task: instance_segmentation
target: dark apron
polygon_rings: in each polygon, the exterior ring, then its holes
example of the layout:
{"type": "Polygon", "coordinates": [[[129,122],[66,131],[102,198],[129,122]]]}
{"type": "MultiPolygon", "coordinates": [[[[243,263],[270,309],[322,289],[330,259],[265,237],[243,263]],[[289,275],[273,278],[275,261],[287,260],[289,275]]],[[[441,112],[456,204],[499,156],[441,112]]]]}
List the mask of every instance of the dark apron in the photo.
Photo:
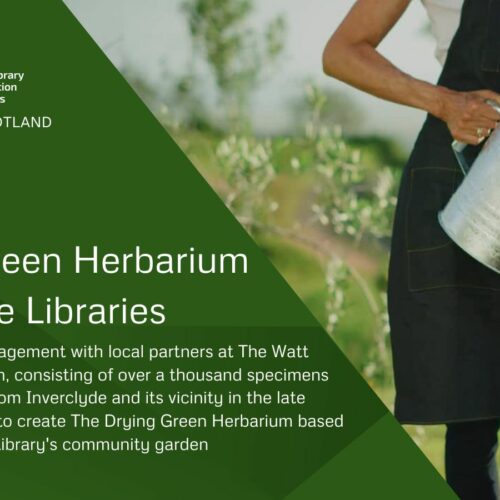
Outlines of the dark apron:
{"type": "MultiPolygon", "coordinates": [[[[401,423],[440,423],[500,417],[500,275],[476,262],[451,241],[438,224],[437,215],[464,179],[451,148],[452,138],[445,123],[428,115],[403,173],[395,219],[390,262],[388,297],[396,390],[395,415],[401,423]]],[[[460,26],[453,41],[438,84],[459,91],[488,89],[500,92],[500,0],[465,0],[460,26]]],[[[480,146],[468,148],[471,162],[479,152],[480,146]]]]}

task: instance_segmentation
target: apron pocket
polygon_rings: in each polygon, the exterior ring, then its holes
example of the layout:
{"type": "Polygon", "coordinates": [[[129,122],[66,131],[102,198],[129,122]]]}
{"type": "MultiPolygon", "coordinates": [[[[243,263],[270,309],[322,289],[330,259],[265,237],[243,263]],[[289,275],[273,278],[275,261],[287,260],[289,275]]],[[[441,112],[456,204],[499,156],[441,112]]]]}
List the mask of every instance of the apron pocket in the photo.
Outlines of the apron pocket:
{"type": "Polygon", "coordinates": [[[475,260],[454,243],[448,244],[435,249],[419,251],[411,251],[407,252],[408,260],[408,283],[409,291],[415,292],[448,287],[468,288],[482,290],[500,292],[500,275],[475,260]]]}
{"type": "Polygon", "coordinates": [[[418,251],[410,251],[407,253],[408,259],[408,285],[409,291],[415,292],[445,287],[453,286],[455,279],[455,265],[453,261],[452,243],[448,245],[442,246],[434,249],[418,251]]]}
{"type": "Polygon", "coordinates": [[[434,167],[427,167],[423,168],[413,168],[410,172],[410,189],[406,215],[406,243],[407,251],[429,251],[451,243],[450,239],[441,227],[438,221],[438,212],[443,209],[453,194],[460,175],[458,169],[434,167]]]}
{"type": "Polygon", "coordinates": [[[459,169],[435,167],[410,169],[409,196],[406,211],[406,241],[408,280],[408,290],[414,292],[447,287],[456,287],[500,291],[500,275],[472,258],[449,238],[438,222],[438,212],[444,208],[461,181],[462,175],[459,169]]]}

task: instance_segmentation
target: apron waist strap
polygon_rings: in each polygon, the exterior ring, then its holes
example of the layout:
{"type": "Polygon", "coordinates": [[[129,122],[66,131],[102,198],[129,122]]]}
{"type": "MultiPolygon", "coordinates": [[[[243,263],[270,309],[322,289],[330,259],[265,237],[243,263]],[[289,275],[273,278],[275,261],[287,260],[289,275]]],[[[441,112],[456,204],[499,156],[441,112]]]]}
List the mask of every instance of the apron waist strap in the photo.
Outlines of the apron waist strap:
{"type": "Polygon", "coordinates": [[[482,61],[482,71],[492,71],[496,72],[500,71],[500,0],[489,0],[488,12],[485,12],[487,29],[483,50],[482,61]]]}

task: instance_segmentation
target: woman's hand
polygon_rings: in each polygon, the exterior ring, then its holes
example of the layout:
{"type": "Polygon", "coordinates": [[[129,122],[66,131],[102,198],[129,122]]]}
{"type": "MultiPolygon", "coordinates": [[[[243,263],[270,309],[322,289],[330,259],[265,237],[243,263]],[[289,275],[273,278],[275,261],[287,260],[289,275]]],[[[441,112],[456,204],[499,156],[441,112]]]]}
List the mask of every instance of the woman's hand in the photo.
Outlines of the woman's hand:
{"type": "Polygon", "coordinates": [[[440,108],[435,115],[446,123],[454,139],[466,144],[477,145],[490,135],[491,131],[496,128],[500,118],[500,114],[490,105],[485,102],[489,99],[498,102],[500,106],[500,94],[487,90],[483,90],[468,92],[460,92],[443,89],[443,92],[440,104],[440,108]]]}

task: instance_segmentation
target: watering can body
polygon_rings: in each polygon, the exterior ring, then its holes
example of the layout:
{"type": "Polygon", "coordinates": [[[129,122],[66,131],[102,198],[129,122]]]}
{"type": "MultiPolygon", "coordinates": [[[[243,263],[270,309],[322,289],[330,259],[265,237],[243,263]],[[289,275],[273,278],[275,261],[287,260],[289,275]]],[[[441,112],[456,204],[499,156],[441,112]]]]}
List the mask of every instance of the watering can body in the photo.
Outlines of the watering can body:
{"type": "MultiPolygon", "coordinates": [[[[440,225],[450,238],[467,253],[481,263],[500,274],[500,126],[493,131],[472,167],[468,166],[463,153],[465,145],[455,142],[453,147],[460,165],[464,173],[464,179],[445,207],[438,215],[440,225]]],[[[500,107],[495,103],[489,103],[499,111],[500,107]]]]}

